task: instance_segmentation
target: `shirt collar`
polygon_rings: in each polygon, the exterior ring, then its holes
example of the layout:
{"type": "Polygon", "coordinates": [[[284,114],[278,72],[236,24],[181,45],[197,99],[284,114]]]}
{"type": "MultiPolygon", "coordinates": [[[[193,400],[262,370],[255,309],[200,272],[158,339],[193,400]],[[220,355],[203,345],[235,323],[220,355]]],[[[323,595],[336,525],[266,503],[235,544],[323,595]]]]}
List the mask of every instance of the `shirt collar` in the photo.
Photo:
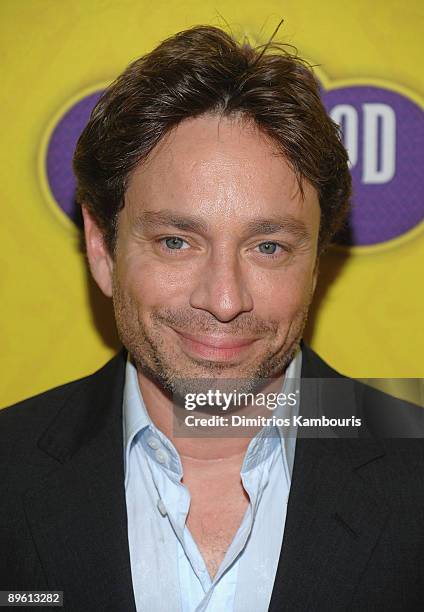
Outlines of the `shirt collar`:
{"type": "Polygon", "coordinates": [[[284,463],[288,470],[288,476],[292,472],[294,457],[296,437],[296,429],[292,425],[293,421],[292,417],[298,413],[299,405],[300,381],[302,358],[302,354],[300,346],[295,354],[286,371],[283,383],[280,393],[286,396],[293,393],[297,400],[293,406],[288,405],[284,409],[283,405],[279,405],[268,415],[277,418],[290,417],[290,426],[271,426],[263,427],[251,441],[249,444],[242,467],[242,472],[247,472],[269,457],[272,452],[280,443],[284,459],[284,463]]]}
{"type": "MultiPolygon", "coordinates": [[[[296,398],[295,405],[291,407],[290,414],[291,417],[299,415],[301,377],[302,359],[302,350],[299,346],[295,354],[286,371],[283,387],[283,392],[288,396],[291,392],[296,398]]],[[[287,428],[277,427],[280,435],[283,455],[285,456],[285,464],[288,469],[288,475],[290,479],[293,469],[295,450],[297,429],[293,424],[293,419],[291,419],[291,425],[287,428]]]]}
{"type": "Polygon", "coordinates": [[[140,390],[136,368],[131,361],[130,355],[128,354],[126,363],[125,378],[123,398],[123,424],[124,446],[124,461],[125,479],[127,485],[128,476],[129,454],[133,440],[138,433],[153,424],[145,406],[143,398],[140,390]]]}

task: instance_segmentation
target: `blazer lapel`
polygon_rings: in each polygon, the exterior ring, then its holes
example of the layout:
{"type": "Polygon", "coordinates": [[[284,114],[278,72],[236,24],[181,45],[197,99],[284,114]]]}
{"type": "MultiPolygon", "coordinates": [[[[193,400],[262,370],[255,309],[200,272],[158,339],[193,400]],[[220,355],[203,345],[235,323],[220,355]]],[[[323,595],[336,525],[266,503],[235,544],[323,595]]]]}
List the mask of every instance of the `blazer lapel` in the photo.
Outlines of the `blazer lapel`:
{"type": "Polygon", "coordinates": [[[374,496],[372,489],[360,476],[361,464],[355,469],[349,460],[355,453],[355,444],[369,447],[361,450],[359,463],[377,460],[382,453],[367,440],[321,440],[297,439],[294,467],[282,548],[269,610],[273,612],[291,611],[336,610],[347,609],[357,583],[388,516],[388,509],[385,501],[374,496]],[[348,453],[348,446],[352,452],[348,453]]]}
{"type": "Polygon", "coordinates": [[[126,354],[122,352],[97,373],[80,384],[72,396],[68,399],[52,424],[39,441],[39,448],[52,458],[52,468],[40,485],[26,492],[24,499],[26,516],[50,588],[64,591],[64,610],[114,611],[118,610],[135,611],[129,555],[124,482],[122,418],[122,399],[126,354]]]}
{"type": "MultiPolygon", "coordinates": [[[[357,584],[387,519],[389,511],[386,502],[375,494],[371,479],[367,481],[368,470],[384,457],[385,451],[379,441],[371,439],[323,438],[297,438],[295,458],[282,548],[269,608],[270,612],[288,612],[320,610],[336,610],[347,609],[357,584]]],[[[315,383],[308,381],[306,398],[301,390],[301,414],[310,416],[327,412],[321,405],[324,378],[338,377],[332,369],[320,369],[325,364],[316,358],[318,367],[314,368],[314,354],[303,346],[305,359],[301,378],[321,377],[315,383]]],[[[346,397],[346,387],[342,386],[343,396],[337,398],[337,394],[332,392],[333,401],[346,405],[355,405],[354,397],[346,397]]]]}

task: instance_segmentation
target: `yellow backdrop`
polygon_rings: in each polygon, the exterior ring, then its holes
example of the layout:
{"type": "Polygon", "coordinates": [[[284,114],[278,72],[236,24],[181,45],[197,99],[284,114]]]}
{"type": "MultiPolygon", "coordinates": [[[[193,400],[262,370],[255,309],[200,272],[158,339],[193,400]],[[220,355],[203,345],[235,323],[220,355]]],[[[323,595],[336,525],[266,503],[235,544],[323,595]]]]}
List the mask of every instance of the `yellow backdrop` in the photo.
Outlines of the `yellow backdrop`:
{"type": "MultiPolygon", "coordinates": [[[[396,92],[409,92],[418,105],[424,96],[424,74],[421,65],[424,17],[421,1],[359,0],[352,2],[303,0],[230,0],[157,0],[153,3],[142,0],[2,0],[0,8],[0,49],[3,60],[1,98],[1,217],[0,240],[1,334],[2,338],[0,400],[2,406],[94,371],[114,353],[117,345],[109,305],[88,281],[84,259],[78,247],[78,231],[56,205],[46,183],[45,166],[46,143],[58,116],[84,94],[112,80],[130,61],[153,48],[160,41],[175,32],[197,24],[229,25],[236,36],[246,35],[254,42],[265,42],[281,17],[286,19],[278,39],[296,44],[301,54],[319,66],[318,75],[328,89],[343,84],[389,83],[396,92]],[[93,303],[102,320],[92,320],[93,303]]],[[[322,262],[323,283],[307,334],[313,346],[332,366],[349,375],[360,377],[424,377],[423,296],[424,233],[422,222],[398,237],[374,246],[332,250],[322,262]],[[330,287],[325,284],[338,271],[330,287]]]]}

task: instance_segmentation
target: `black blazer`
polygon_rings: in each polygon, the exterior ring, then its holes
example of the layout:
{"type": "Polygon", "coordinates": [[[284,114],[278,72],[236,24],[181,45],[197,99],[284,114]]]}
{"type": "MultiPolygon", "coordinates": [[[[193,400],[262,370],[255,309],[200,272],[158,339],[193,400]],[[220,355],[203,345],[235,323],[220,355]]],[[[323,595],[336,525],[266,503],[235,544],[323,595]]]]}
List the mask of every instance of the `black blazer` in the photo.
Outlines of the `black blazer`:
{"type": "MultiPolygon", "coordinates": [[[[123,458],[122,403],[126,353],[122,351],[95,374],[52,390],[0,411],[0,590],[63,590],[65,612],[135,612],[128,547],[123,458]]],[[[422,439],[326,438],[311,439],[298,437],[283,543],[269,609],[273,612],[392,611],[424,611],[424,447],[422,439]]],[[[302,396],[302,415],[308,406],[312,414],[325,413],[330,403],[336,412],[367,414],[376,406],[378,410],[392,409],[394,399],[357,383],[351,383],[341,392],[332,391],[328,379],[343,380],[309,348],[303,345],[302,377],[327,379],[307,388],[309,397],[302,396]],[[330,388],[330,400],[322,399],[330,388]]],[[[158,608],[144,612],[169,612],[162,593],[158,593],[158,608]]]]}

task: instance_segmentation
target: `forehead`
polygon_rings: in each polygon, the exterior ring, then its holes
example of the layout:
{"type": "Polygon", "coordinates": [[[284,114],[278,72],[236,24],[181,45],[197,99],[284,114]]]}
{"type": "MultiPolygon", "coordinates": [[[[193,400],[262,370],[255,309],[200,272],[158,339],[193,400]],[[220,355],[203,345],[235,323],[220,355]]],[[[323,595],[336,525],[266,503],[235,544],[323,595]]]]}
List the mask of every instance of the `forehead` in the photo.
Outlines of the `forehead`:
{"type": "Polygon", "coordinates": [[[215,214],[222,220],[230,218],[233,224],[239,219],[270,213],[288,212],[300,216],[316,213],[317,193],[305,180],[303,199],[294,173],[275,143],[261,132],[253,122],[239,117],[231,118],[205,115],[183,121],[156,146],[147,161],[141,162],[131,176],[126,194],[126,205],[129,214],[141,209],[157,210],[173,208],[181,212],[194,212],[205,215],[211,220],[215,214]]]}

